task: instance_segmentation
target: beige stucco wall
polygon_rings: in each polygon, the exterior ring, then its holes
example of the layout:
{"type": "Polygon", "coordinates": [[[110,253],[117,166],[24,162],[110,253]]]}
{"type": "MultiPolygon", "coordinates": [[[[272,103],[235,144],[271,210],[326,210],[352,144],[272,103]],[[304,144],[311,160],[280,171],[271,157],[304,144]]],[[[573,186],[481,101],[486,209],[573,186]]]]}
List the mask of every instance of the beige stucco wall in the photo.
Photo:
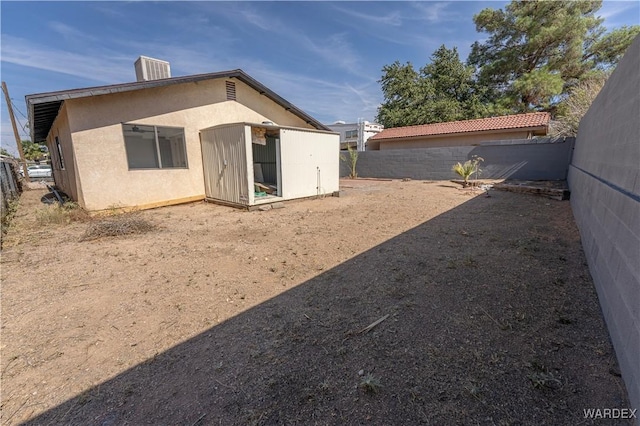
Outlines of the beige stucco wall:
{"type": "Polygon", "coordinates": [[[81,183],[82,205],[89,210],[100,210],[117,207],[148,206],[204,198],[204,184],[199,136],[199,130],[221,124],[245,121],[258,123],[267,120],[281,125],[310,128],[303,120],[241,82],[231,79],[236,85],[236,101],[226,101],[225,79],[220,79],[78,99],[66,101],[78,179],[81,183]],[[122,122],[184,128],[187,153],[188,169],[129,170],[126,155],[122,126],[122,122]]]}
{"type": "MultiPolygon", "coordinates": [[[[520,131],[488,132],[449,136],[443,135],[425,138],[413,138],[402,139],[394,141],[379,141],[379,150],[394,149],[419,148],[459,146],[468,146],[487,141],[517,139],[526,139],[530,137],[530,131],[526,130],[518,130],[520,131]]],[[[370,145],[374,141],[369,141],[370,145]]]]}
{"type": "Polygon", "coordinates": [[[82,196],[77,180],[75,158],[72,142],[72,137],[70,132],[66,105],[63,104],[51,129],[46,142],[51,156],[52,169],[55,182],[58,188],[82,204],[82,196]],[[64,169],[61,168],[60,164],[58,151],[55,142],[56,136],[61,146],[64,165],[64,169]]]}

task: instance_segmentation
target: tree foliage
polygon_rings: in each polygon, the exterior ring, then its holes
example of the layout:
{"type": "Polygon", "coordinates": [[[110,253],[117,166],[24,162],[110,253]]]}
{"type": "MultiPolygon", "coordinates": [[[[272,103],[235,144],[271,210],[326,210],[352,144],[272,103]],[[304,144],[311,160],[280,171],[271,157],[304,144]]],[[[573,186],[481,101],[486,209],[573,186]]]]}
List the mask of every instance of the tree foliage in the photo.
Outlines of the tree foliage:
{"type": "Polygon", "coordinates": [[[581,119],[586,113],[605,83],[608,77],[608,73],[601,73],[584,80],[572,88],[568,96],[558,105],[556,120],[553,121],[551,127],[551,134],[555,136],[576,136],[581,119]]]}
{"type": "Polygon", "coordinates": [[[24,155],[25,159],[33,161],[39,160],[46,156],[44,152],[41,145],[35,143],[28,140],[22,140],[21,142],[24,155]]]}
{"type": "Polygon", "coordinates": [[[428,100],[432,106],[428,122],[436,122],[462,120],[483,116],[486,112],[482,104],[474,78],[474,69],[462,63],[456,47],[448,49],[443,45],[434,52],[431,58],[431,62],[421,69],[421,75],[429,82],[432,89],[431,96],[428,100]]]}
{"type": "Polygon", "coordinates": [[[423,97],[420,86],[419,74],[415,70],[410,62],[403,64],[397,61],[390,65],[385,65],[382,70],[383,75],[380,81],[385,101],[378,109],[377,121],[386,127],[396,127],[414,124],[417,120],[423,97]]]}
{"type": "Polygon", "coordinates": [[[384,99],[378,110],[377,121],[387,127],[393,127],[459,120],[542,110],[555,114],[574,87],[585,81],[595,78],[614,67],[640,31],[640,26],[623,27],[607,32],[597,12],[603,3],[599,0],[514,1],[501,9],[486,8],[473,17],[477,31],[488,35],[485,42],[474,42],[465,65],[460,59],[456,48],[448,49],[443,45],[433,53],[428,64],[417,71],[410,62],[402,64],[398,61],[383,67],[380,81],[384,99]]]}
{"type": "Polygon", "coordinates": [[[417,72],[411,63],[401,64],[397,61],[390,65],[383,67],[383,75],[380,81],[385,100],[378,110],[377,121],[387,127],[394,127],[475,118],[488,115],[489,111],[482,103],[481,96],[474,79],[474,69],[461,62],[456,48],[450,49],[443,45],[432,54],[430,62],[417,72]]]}
{"type": "Polygon", "coordinates": [[[504,105],[515,112],[525,112],[533,110],[549,110],[576,84],[592,75],[594,71],[615,65],[640,30],[640,26],[623,27],[607,33],[596,13],[602,5],[602,1],[512,1],[504,10],[487,8],[474,16],[477,31],[488,33],[489,37],[485,43],[475,42],[468,59],[469,64],[477,67],[479,83],[492,93],[496,102],[499,97],[504,105]]]}

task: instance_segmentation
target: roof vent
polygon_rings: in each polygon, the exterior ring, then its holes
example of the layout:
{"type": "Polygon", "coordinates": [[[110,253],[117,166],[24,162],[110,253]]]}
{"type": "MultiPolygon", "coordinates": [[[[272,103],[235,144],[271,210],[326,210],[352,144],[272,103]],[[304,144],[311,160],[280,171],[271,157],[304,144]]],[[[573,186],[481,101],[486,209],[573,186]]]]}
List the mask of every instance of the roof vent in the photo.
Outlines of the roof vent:
{"type": "Polygon", "coordinates": [[[236,99],[236,88],[235,83],[230,81],[226,81],[226,92],[227,100],[230,100],[235,101],[236,99]]]}
{"type": "Polygon", "coordinates": [[[140,56],[135,62],[136,77],[137,81],[145,81],[162,79],[171,77],[169,62],[144,56],[140,56]]]}

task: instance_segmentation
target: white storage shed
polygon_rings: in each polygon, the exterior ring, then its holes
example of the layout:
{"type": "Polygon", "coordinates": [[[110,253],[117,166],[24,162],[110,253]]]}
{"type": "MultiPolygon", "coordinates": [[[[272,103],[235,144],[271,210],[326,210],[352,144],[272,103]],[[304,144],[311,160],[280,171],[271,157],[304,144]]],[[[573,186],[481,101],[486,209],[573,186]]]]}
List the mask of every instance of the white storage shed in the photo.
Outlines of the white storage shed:
{"type": "Polygon", "coordinates": [[[252,206],[299,198],[328,195],[339,191],[339,134],[325,131],[280,126],[269,123],[232,123],[204,129],[200,132],[206,199],[215,202],[248,208],[252,206]]]}

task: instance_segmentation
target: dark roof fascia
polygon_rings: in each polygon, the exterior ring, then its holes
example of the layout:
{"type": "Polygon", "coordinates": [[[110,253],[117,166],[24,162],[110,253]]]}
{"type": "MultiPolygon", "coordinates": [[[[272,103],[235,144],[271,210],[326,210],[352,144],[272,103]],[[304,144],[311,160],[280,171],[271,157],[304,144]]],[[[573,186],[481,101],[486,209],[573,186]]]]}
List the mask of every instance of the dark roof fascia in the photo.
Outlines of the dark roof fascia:
{"type": "Polygon", "coordinates": [[[241,125],[245,126],[265,128],[269,129],[278,130],[282,129],[304,131],[312,133],[339,135],[339,133],[331,130],[313,129],[309,129],[297,127],[289,126],[283,126],[275,124],[271,124],[252,122],[241,121],[241,122],[228,123],[212,126],[208,128],[202,129],[203,130],[218,129],[216,128],[231,127],[241,125]]]}
{"type": "Polygon", "coordinates": [[[36,142],[45,140],[62,104],[66,100],[119,93],[186,83],[223,78],[235,78],[243,82],[261,94],[266,96],[273,101],[281,105],[285,110],[290,111],[311,125],[320,130],[330,131],[330,129],[256,80],[240,69],[235,70],[170,78],[165,79],[109,85],[29,95],[25,97],[27,105],[32,140],[36,142]],[[55,114],[40,119],[42,126],[35,124],[35,114],[38,106],[46,107],[56,110],[55,114]]]}

